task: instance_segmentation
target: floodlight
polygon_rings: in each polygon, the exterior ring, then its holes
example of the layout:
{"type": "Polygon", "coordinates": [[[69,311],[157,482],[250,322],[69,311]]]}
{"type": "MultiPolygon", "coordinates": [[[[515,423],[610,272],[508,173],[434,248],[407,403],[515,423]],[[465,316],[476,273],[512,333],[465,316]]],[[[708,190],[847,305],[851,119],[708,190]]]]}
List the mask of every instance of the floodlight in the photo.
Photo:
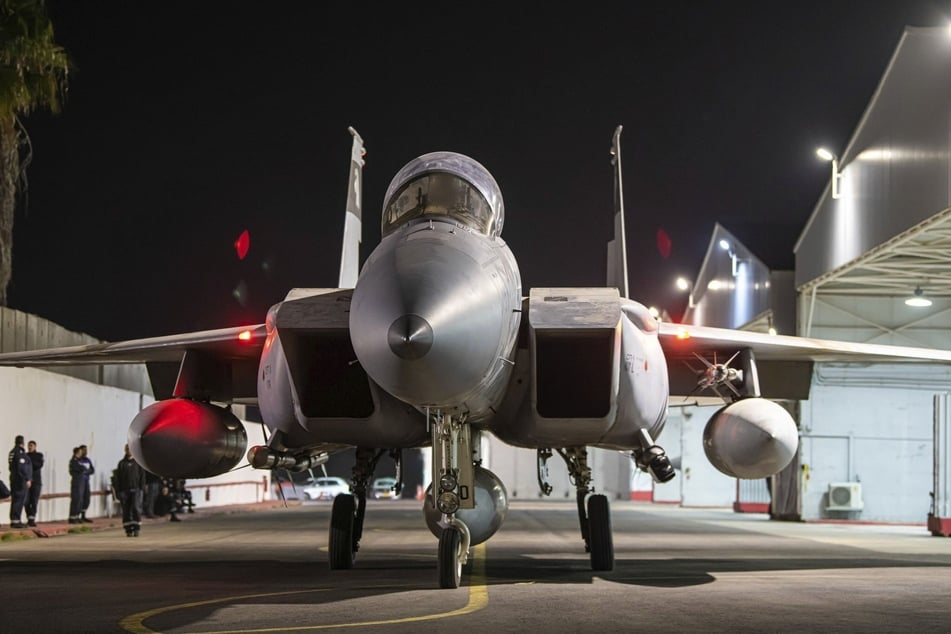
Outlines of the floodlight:
{"type": "Polygon", "coordinates": [[[838,157],[833,153],[824,147],[820,147],[816,151],[817,156],[823,160],[827,161],[831,161],[832,167],[832,198],[837,200],[840,196],[839,191],[839,181],[841,177],[838,166],[838,157]]]}
{"type": "Polygon", "coordinates": [[[923,295],[923,290],[919,286],[915,288],[912,296],[907,298],[904,302],[907,306],[916,307],[927,307],[931,306],[933,302],[923,295]]]}

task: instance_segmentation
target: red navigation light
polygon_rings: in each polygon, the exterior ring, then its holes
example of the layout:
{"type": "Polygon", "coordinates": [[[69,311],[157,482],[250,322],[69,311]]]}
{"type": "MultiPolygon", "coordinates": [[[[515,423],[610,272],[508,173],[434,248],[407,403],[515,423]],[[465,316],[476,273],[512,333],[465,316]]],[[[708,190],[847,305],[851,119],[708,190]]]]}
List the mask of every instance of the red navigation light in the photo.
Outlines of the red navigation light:
{"type": "Polygon", "coordinates": [[[242,331],[238,336],[238,339],[242,341],[250,341],[252,337],[252,334],[250,330],[244,330],[246,331],[242,331]]]}
{"type": "Polygon", "coordinates": [[[660,254],[665,260],[670,256],[672,248],[672,241],[667,232],[662,228],[658,228],[656,236],[657,247],[660,254]]]}
{"type": "Polygon", "coordinates": [[[248,231],[245,229],[234,243],[238,258],[242,260],[245,258],[249,250],[250,244],[250,237],[248,231]]]}

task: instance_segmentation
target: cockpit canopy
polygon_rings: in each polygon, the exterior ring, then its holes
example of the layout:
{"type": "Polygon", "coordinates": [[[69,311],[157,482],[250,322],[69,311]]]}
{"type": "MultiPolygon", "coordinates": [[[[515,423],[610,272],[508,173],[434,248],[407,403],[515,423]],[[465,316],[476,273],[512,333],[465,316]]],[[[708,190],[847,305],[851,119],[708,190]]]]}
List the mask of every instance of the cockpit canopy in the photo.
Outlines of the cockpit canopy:
{"type": "Polygon", "coordinates": [[[382,235],[386,235],[409,220],[425,216],[434,217],[449,217],[482,234],[495,238],[501,233],[504,217],[504,206],[500,189],[494,178],[480,163],[469,157],[454,152],[434,152],[419,157],[409,162],[395,175],[387,190],[382,221],[382,235]]]}

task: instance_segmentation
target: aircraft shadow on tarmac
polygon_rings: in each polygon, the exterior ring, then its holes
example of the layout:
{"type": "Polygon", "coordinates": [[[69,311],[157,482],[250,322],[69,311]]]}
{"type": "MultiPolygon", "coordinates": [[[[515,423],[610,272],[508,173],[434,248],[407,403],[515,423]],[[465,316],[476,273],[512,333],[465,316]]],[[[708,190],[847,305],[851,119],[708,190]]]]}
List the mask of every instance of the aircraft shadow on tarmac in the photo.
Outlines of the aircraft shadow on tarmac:
{"type": "MultiPolygon", "coordinates": [[[[52,578],[67,574],[94,579],[129,579],[132,569],[156,582],[163,579],[173,585],[186,581],[190,589],[204,588],[202,594],[230,592],[237,594],[333,587],[331,595],[307,597],[307,603],[340,600],[342,593],[351,598],[411,590],[437,590],[435,564],[429,559],[421,557],[386,561],[368,558],[352,570],[329,571],[321,561],[291,562],[270,560],[212,561],[181,561],[144,564],[126,560],[103,560],[79,565],[75,562],[0,562],[0,572],[35,577],[35,583],[41,584],[44,576],[52,578]]],[[[945,568],[947,563],[905,558],[900,559],[844,557],[749,559],[713,558],[641,559],[618,559],[612,571],[591,571],[586,561],[521,557],[500,559],[491,557],[486,561],[484,583],[490,587],[522,583],[547,584],[592,584],[595,579],[638,586],[663,587],[683,587],[713,583],[718,574],[892,568],[945,568]]],[[[463,585],[470,585],[473,581],[471,562],[464,568],[463,585]]]]}
{"type": "Polygon", "coordinates": [[[853,570],[879,568],[904,568],[947,567],[942,563],[886,559],[861,559],[851,558],[831,559],[826,557],[811,559],[778,558],[774,559],[668,559],[618,560],[613,571],[595,572],[581,565],[569,566],[561,559],[533,559],[529,566],[522,562],[487,562],[486,583],[491,586],[517,583],[583,584],[593,582],[595,578],[610,582],[641,586],[674,588],[714,583],[718,574],[733,573],[780,572],[819,570],[853,570]]]}

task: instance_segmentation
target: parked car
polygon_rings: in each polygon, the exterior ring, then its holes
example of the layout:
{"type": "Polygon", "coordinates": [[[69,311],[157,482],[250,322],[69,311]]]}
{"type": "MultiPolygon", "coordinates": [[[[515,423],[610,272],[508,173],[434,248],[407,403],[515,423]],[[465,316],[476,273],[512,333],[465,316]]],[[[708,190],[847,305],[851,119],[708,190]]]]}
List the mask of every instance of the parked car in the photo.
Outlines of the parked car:
{"type": "Polygon", "coordinates": [[[350,489],[349,483],[343,479],[338,477],[320,477],[315,479],[312,483],[307,484],[300,489],[305,500],[332,500],[338,495],[342,493],[349,493],[350,489]]]}
{"type": "Polygon", "coordinates": [[[397,495],[395,489],[397,482],[396,478],[390,477],[382,477],[374,480],[371,486],[370,497],[374,499],[397,499],[397,495]]]}

